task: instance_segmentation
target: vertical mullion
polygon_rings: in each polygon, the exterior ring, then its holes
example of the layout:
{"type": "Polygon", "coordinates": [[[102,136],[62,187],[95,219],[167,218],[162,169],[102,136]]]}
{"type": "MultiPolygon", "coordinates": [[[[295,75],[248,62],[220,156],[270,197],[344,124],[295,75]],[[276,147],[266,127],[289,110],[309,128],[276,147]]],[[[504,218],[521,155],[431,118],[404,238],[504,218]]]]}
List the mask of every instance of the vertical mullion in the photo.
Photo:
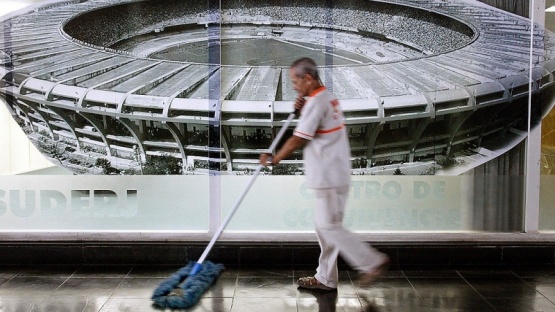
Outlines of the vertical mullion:
{"type": "Polygon", "coordinates": [[[211,76],[208,80],[209,86],[209,111],[213,109],[215,110],[213,119],[209,115],[209,128],[208,143],[209,149],[208,153],[209,165],[209,211],[210,218],[209,221],[209,232],[213,235],[221,225],[222,208],[221,201],[221,190],[222,192],[221,177],[219,171],[210,169],[210,163],[211,157],[216,153],[209,151],[213,148],[220,148],[221,143],[221,129],[219,121],[220,116],[219,112],[221,100],[220,102],[221,75],[216,67],[221,67],[221,0],[208,0],[207,3],[209,15],[218,17],[218,21],[213,23],[208,24],[208,54],[209,71],[217,75],[215,78],[220,78],[216,81],[211,76]]]}
{"type": "Polygon", "coordinates": [[[530,0],[530,4],[529,8],[531,25],[530,30],[529,82],[528,107],[528,136],[526,142],[526,153],[525,202],[524,231],[527,233],[534,233],[538,232],[539,226],[539,202],[540,190],[539,192],[540,174],[541,142],[541,119],[535,128],[531,129],[532,109],[532,96],[533,78],[532,74],[533,70],[534,35],[535,23],[543,25],[545,20],[545,0],[530,0]]]}

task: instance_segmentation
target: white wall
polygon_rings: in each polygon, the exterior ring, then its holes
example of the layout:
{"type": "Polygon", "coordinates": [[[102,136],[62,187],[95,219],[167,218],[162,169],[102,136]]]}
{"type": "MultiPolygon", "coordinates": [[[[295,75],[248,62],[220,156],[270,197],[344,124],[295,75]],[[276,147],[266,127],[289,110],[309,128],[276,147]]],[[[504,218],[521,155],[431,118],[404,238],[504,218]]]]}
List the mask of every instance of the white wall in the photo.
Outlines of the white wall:
{"type": "Polygon", "coordinates": [[[24,173],[29,171],[51,167],[54,165],[42,156],[42,155],[29,140],[22,130],[11,116],[4,103],[1,103],[0,112],[0,175],[24,173]]]}
{"type": "MultiPolygon", "coordinates": [[[[3,101],[0,105],[0,175],[15,174],[54,166],[53,164],[44,158],[40,152],[32,145],[26,136],[11,116],[3,101]]],[[[16,10],[35,3],[44,2],[44,0],[0,0],[0,15],[4,15],[16,10]]]]}

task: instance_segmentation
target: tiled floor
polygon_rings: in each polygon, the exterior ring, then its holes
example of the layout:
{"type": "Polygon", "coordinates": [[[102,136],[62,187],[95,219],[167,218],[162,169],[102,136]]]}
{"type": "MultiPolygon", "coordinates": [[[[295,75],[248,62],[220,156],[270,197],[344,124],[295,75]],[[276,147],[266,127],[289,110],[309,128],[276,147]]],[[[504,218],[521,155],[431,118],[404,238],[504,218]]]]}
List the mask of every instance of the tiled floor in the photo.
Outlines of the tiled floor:
{"type": "MultiPolygon", "coordinates": [[[[435,270],[393,269],[372,287],[364,289],[357,288],[356,275],[351,271],[340,271],[341,279],[338,290],[330,292],[308,291],[297,289],[295,282],[298,277],[310,275],[315,272],[291,270],[226,270],[190,311],[234,312],[343,311],[381,311],[410,312],[428,311],[512,311],[516,312],[537,311],[555,312],[555,268],[517,269],[519,268],[473,269],[439,269],[435,270]]],[[[158,284],[175,272],[179,267],[146,268],[142,267],[100,268],[99,267],[24,269],[8,268],[0,269],[0,312],[42,311],[55,312],[98,311],[102,312],[123,311],[137,312],[148,311],[164,311],[153,306],[150,296],[158,284]]]]}

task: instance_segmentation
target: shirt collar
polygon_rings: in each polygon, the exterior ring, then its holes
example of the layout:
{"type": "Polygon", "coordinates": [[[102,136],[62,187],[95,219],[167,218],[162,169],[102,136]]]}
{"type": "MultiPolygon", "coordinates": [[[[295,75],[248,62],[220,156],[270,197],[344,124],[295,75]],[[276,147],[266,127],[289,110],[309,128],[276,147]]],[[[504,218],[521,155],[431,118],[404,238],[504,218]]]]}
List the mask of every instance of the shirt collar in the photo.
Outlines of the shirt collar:
{"type": "Polygon", "coordinates": [[[325,86],[321,86],[319,87],[312,92],[309,96],[309,97],[313,97],[320,93],[321,92],[327,89],[326,88],[325,86]]]}

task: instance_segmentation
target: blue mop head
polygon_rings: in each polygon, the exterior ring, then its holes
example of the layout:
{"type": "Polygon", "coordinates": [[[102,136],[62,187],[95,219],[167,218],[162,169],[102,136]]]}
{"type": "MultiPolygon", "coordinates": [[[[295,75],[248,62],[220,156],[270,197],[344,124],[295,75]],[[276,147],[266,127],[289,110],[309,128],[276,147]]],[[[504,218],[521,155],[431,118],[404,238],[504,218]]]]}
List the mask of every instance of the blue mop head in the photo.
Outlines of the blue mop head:
{"type": "Polygon", "coordinates": [[[198,273],[191,275],[191,272],[197,263],[191,261],[184,267],[179,270],[158,286],[151,298],[157,306],[164,308],[179,309],[189,308],[197,303],[202,295],[214,282],[224,268],[223,264],[215,264],[209,261],[202,263],[202,267],[198,273]]]}

